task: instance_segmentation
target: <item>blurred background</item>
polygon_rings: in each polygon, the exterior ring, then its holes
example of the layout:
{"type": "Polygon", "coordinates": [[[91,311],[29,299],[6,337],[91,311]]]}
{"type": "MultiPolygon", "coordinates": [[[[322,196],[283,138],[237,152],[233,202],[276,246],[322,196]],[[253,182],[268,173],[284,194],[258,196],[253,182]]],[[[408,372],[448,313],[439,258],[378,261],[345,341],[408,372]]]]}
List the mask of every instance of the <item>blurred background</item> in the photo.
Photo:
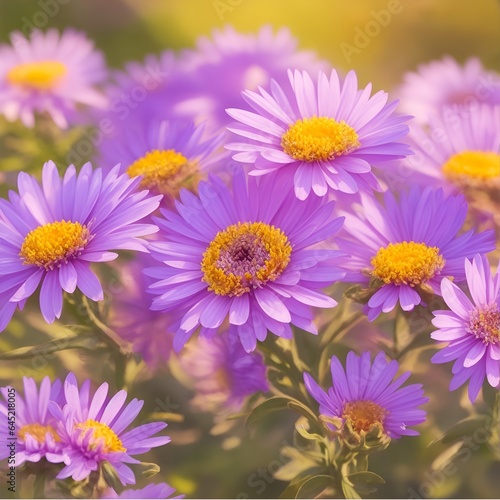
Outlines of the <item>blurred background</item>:
{"type": "MultiPolygon", "coordinates": [[[[300,49],[312,50],[342,71],[355,69],[362,85],[372,81],[376,90],[390,90],[401,81],[404,72],[413,70],[421,63],[449,54],[461,62],[472,56],[478,56],[486,67],[500,71],[500,2],[496,0],[359,0],[348,2],[341,0],[185,0],[0,0],[0,43],[7,43],[10,32],[18,30],[74,27],[87,33],[105,53],[110,66],[119,68],[128,60],[142,60],[146,54],[172,49],[194,48],[197,38],[229,24],[244,32],[255,32],[263,25],[270,24],[277,29],[286,25],[298,40],[300,49]]],[[[167,481],[187,497],[210,498],[271,498],[279,496],[287,484],[273,478],[272,474],[288,460],[279,452],[283,445],[291,445],[295,414],[282,412],[264,422],[255,436],[249,437],[240,419],[229,431],[220,426],[214,432],[214,419],[210,413],[197,411],[190,403],[193,394],[172,377],[168,367],[162,367],[153,377],[138,360],[127,369],[126,380],[130,394],[146,400],[144,416],[152,412],[174,413],[183,416],[183,422],[170,421],[168,430],[173,442],[151,453],[145,460],[160,463],[161,471],[154,482],[167,481]]],[[[425,385],[432,400],[428,406],[429,420],[422,428],[422,438],[402,440],[372,459],[372,469],[387,480],[372,497],[401,498],[442,497],[475,498],[497,497],[500,486],[500,466],[490,460],[486,449],[478,446],[467,461],[455,460],[453,473],[433,473],[447,458],[448,447],[426,447],[453,423],[468,415],[470,408],[463,390],[448,395],[449,366],[430,365],[431,350],[426,350],[404,359],[403,369],[411,369],[425,385]]],[[[0,385],[13,384],[19,388],[22,375],[34,376],[38,381],[45,375],[64,377],[71,368],[82,378],[91,376],[96,383],[113,379],[108,354],[75,349],[62,353],[0,363],[0,385]]],[[[38,312],[29,310],[22,317],[18,313],[10,328],[0,336],[0,353],[65,336],[67,332],[59,325],[51,327],[40,323],[38,312]]],[[[379,336],[390,338],[389,327],[382,322],[376,327],[363,322],[344,338],[344,343],[356,349],[379,336]]],[[[5,194],[9,183],[2,165],[7,134],[11,145],[15,140],[5,123],[0,122],[0,193],[5,194]]],[[[41,167],[21,163],[20,168],[28,170],[41,167]]],[[[486,404],[479,401],[476,412],[485,411],[486,404]]],[[[33,156],[52,154],[44,150],[33,156]]]]}

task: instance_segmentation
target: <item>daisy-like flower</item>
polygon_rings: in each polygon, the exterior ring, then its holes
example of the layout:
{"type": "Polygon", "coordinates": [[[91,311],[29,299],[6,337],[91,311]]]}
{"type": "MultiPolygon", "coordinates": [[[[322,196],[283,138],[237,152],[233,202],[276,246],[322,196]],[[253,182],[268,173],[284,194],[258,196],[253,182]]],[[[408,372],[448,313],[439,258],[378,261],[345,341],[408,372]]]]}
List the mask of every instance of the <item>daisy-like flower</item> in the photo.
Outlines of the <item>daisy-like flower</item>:
{"type": "Polygon", "coordinates": [[[186,94],[182,94],[176,110],[179,115],[208,121],[219,126],[226,125],[229,121],[224,109],[238,105],[241,99],[241,89],[257,90],[258,86],[267,86],[272,78],[281,83],[285,83],[288,68],[295,68],[316,73],[321,70],[327,71],[330,67],[327,62],[319,59],[313,51],[297,50],[297,41],[286,27],[274,32],[272,26],[263,26],[257,34],[240,33],[230,26],[213,31],[211,38],[201,37],[197,42],[195,50],[186,50],[182,53],[179,63],[182,72],[183,86],[186,94]]]}
{"type": "Polygon", "coordinates": [[[347,264],[349,271],[345,280],[370,284],[371,296],[367,304],[369,321],[374,320],[381,312],[388,313],[399,303],[403,311],[409,311],[422,302],[422,298],[434,293],[440,294],[440,282],[443,277],[451,277],[457,282],[464,280],[463,259],[480,253],[492,251],[495,247],[493,230],[475,234],[473,229],[459,235],[467,214],[467,203],[462,195],[445,197],[442,189],[427,188],[422,191],[414,185],[409,192],[401,194],[399,202],[390,191],[384,194],[385,206],[368,196],[362,198],[361,210],[354,216],[348,216],[344,228],[349,237],[338,241],[340,248],[351,256],[347,264]]]}
{"type": "Polygon", "coordinates": [[[12,416],[11,421],[14,425],[13,434],[7,432],[7,425],[1,425],[4,432],[0,434],[0,459],[7,458],[10,450],[8,446],[15,438],[15,465],[19,468],[25,461],[38,462],[43,458],[52,463],[58,463],[63,462],[65,458],[60,436],[56,431],[57,423],[48,410],[49,401],[63,403],[62,384],[58,378],[52,384],[48,376],[42,380],[39,390],[33,378],[23,377],[24,397],[17,393],[12,397],[15,402],[13,407],[9,407],[10,396],[14,393],[5,387],[0,389],[5,402],[0,402],[0,413],[7,423],[8,415],[12,416]]]}
{"type": "Polygon", "coordinates": [[[318,196],[324,196],[331,190],[353,193],[363,190],[379,189],[378,183],[372,171],[371,165],[404,157],[411,153],[409,146],[396,142],[408,133],[407,117],[393,115],[397,102],[387,103],[388,96],[383,90],[370,97],[371,85],[358,91],[357,76],[352,70],[341,84],[336,71],[332,70],[330,77],[320,71],[316,86],[307,72],[289,71],[290,88],[284,90],[275,82],[271,82],[270,93],[259,87],[259,93],[245,90],[242,95],[255,112],[242,109],[227,109],[228,114],[240,123],[227,127],[230,131],[245,138],[244,142],[229,143],[226,147],[237,152],[232,159],[254,165],[251,175],[264,175],[280,171],[285,173],[285,182],[294,186],[296,196],[302,200],[307,198],[311,192],[318,196]]]}
{"type": "Polygon", "coordinates": [[[277,335],[288,338],[292,336],[291,323],[311,333],[318,333],[312,322],[311,306],[328,308],[336,305],[335,300],[318,291],[344,276],[337,266],[342,254],[335,250],[318,248],[318,244],[335,235],[343,223],[343,219],[332,217],[333,203],[325,203],[315,197],[303,203],[285,189],[277,190],[275,184],[263,178],[258,185],[255,178],[245,179],[243,170],[234,171],[232,192],[215,176],[199,185],[199,198],[186,190],[181,191],[181,201],[175,203],[178,213],[162,210],[163,218],[154,219],[161,229],[159,240],[150,244],[151,255],[162,265],[145,271],[156,280],[148,289],[155,295],[152,310],[177,311],[183,316],[174,340],[174,349],[178,352],[198,327],[203,335],[209,335],[217,331],[226,318],[238,334],[245,350],[249,352],[255,349],[257,340],[265,340],[268,330],[277,335]]]}
{"type": "Polygon", "coordinates": [[[455,390],[469,380],[468,393],[470,400],[474,402],[485,380],[493,387],[499,387],[500,383],[500,271],[493,276],[487,258],[478,254],[470,261],[465,259],[465,270],[468,288],[472,300],[458,287],[448,279],[443,279],[441,283],[442,296],[450,310],[442,310],[434,311],[433,325],[439,329],[430,334],[434,340],[449,343],[442,350],[433,356],[432,361],[436,363],[444,363],[455,360],[452,370],[453,376],[450,385],[450,390],[455,390]]]}
{"type": "Polygon", "coordinates": [[[471,58],[466,61],[463,66],[457,63],[453,58],[447,56],[442,59],[433,61],[419,66],[416,72],[405,73],[403,84],[395,91],[401,101],[401,109],[406,113],[412,114],[419,123],[426,123],[432,115],[446,107],[451,107],[456,111],[468,111],[482,103],[491,105],[500,104],[500,74],[486,70],[478,58],[471,58]]]}
{"type": "Polygon", "coordinates": [[[408,167],[407,175],[412,182],[429,183],[448,186],[452,191],[467,191],[474,189],[493,192],[497,197],[500,190],[500,106],[481,105],[464,114],[460,114],[447,110],[431,118],[428,132],[419,127],[412,127],[410,137],[412,149],[416,153],[402,162],[408,167]]]}
{"type": "Polygon", "coordinates": [[[148,367],[152,370],[158,369],[165,365],[172,352],[173,333],[170,328],[175,319],[175,315],[150,310],[151,298],[145,291],[153,281],[143,273],[144,268],[155,264],[154,260],[147,254],[140,254],[132,261],[113,266],[117,273],[119,273],[120,284],[110,289],[111,305],[108,321],[110,326],[119,336],[132,344],[133,350],[141,355],[148,367]]]}
{"type": "Polygon", "coordinates": [[[108,384],[104,383],[90,396],[90,379],[79,388],[75,375],[70,373],[63,384],[66,404],[62,407],[54,403],[50,403],[49,410],[58,421],[57,431],[62,440],[68,459],[65,466],[57,476],[58,480],[71,477],[77,481],[85,479],[93,471],[97,471],[105,460],[114,468],[122,484],[135,484],[135,475],[127,464],[141,463],[132,456],[148,452],[153,448],[167,444],[171,439],[167,436],[153,436],[168,425],[163,422],[154,422],[138,426],[130,430],[126,430],[137,416],[142,408],[144,401],[134,399],[123,408],[128,393],[122,389],[112,397],[108,398],[108,384]]]}
{"type": "MultiPolygon", "coordinates": [[[[394,379],[399,367],[397,360],[387,362],[384,353],[380,352],[371,364],[371,356],[369,352],[365,352],[359,357],[352,351],[347,354],[345,370],[336,356],[331,357],[331,372],[333,385],[325,392],[308,373],[304,374],[305,385],[309,393],[319,404],[319,411],[321,416],[340,419],[341,431],[345,437],[362,437],[375,430],[381,431],[384,436],[395,440],[405,435],[414,436],[419,434],[416,430],[408,428],[425,422],[426,412],[418,407],[428,401],[420,383],[401,387],[412,374],[408,371],[394,379]]],[[[328,422],[329,428],[333,431],[338,429],[328,422]]]]}
{"type": "Polygon", "coordinates": [[[15,32],[11,37],[11,45],[0,45],[0,111],[10,122],[20,119],[25,126],[33,127],[35,120],[35,113],[47,112],[59,128],[66,128],[69,122],[74,122],[78,114],[78,104],[93,107],[104,107],[108,103],[103,94],[96,89],[96,85],[100,83],[106,78],[107,72],[104,58],[101,53],[94,48],[94,44],[82,33],[69,29],[60,34],[56,30],[52,29],[44,33],[35,29],[27,40],[20,32],[15,32]]]}
{"type": "Polygon", "coordinates": [[[119,167],[115,167],[105,176],[100,168],[93,170],[89,163],[85,164],[77,175],[74,166],[69,166],[62,179],[54,163],[50,161],[44,165],[42,175],[42,186],[31,176],[23,172],[18,175],[18,193],[10,192],[9,201],[0,199],[0,330],[5,329],[17,307],[22,308],[27,298],[33,294],[40,284],[40,309],[45,320],[50,323],[61,316],[63,297],[62,290],[72,294],[77,287],[85,295],[95,301],[103,299],[103,291],[100,283],[89,267],[92,262],[110,261],[118,256],[109,249],[125,249],[139,251],[146,251],[143,241],[139,237],[157,232],[157,227],[151,224],[142,224],[137,222],[150,214],[158,207],[161,196],[146,197],[148,190],[136,192],[141,178],[131,179],[124,175],[118,175],[119,167]]]}
{"type": "Polygon", "coordinates": [[[141,489],[130,489],[124,490],[121,494],[117,494],[114,490],[110,490],[101,498],[108,499],[180,499],[185,498],[185,495],[171,496],[175,493],[175,489],[166,483],[160,483],[156,484],[150,484],[141,489]]]}
{"type": "Polygon", "coordinates": [[[257,392],[267,392],[269,387],[266,377],[266,367],[260,354],[256,353],[247,354],[244,350],[236,332],[227,332],[209,339],[202,338],[188,344],[180,355],[180,362],[183,369],[192,381],[197,394],[193,400],[193,404],[204,411],[211,411],[218,412],[222,410],[238,411],[247,397],[257,392]]]}
{"type": "Polygon", "coordinates": [[[209,138],[204,138],[205,124],[195,126],[191,123],[182,125],[174,121],[152,121],[145,116],[121,135],[103,142],[101,149],[103,164],[112,165],[121,162],[121,173],[127,173],[129,177],[141,176],[141,187],[170,196],[175,196],[179,191],[181,187],[195,186],[203,171],[210,169],[218,161],[225,156],[222,146],[225,133],[220,133],[209,138]]]}

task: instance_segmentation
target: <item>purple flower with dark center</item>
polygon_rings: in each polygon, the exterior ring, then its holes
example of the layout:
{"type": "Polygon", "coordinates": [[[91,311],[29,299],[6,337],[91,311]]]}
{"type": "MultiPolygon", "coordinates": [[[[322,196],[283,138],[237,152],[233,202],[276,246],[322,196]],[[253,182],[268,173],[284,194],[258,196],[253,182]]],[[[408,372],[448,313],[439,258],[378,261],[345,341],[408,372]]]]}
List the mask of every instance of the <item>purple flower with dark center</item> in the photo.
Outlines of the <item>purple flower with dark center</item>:
{"type": "MultiPolygon", "coordinates": [[[[420,424],[425,421],[426,411],[417,408],[429,400],[424,394],[421,383],[401,387],[411,375],[409,371],[394,379],[399,367],[396,359],[387,363],[384,352],[380,352],[371,364],[371,356],[369,352],[365,352],[359,357],[352,351],[347,354],[345,370],[336,356],[331,358],[331,372],[333,385],[325,392],[307,372],[303,375],[308,392],[319,404],[319,411],[321,415],[340,419],[343,428],[348,424],[353,432],[362,436],[377,427],[389,438],[398,439],[404,435],[414,436],[420,433],[408,427],[420,424]]],[[[332,430],[335,428],[329,424],[332,430]]]]}
{"type": "Polygon", "coordinates": [[[167,436],[153,436],[168,425],[162,422],[154,422],[141,425],[130,430],[126,430],[137,416],[142,408],[144,402],[134,399],[123,408],[128,393],[122,389],[112,397],[108,398],[108,383],[103,383],[91,398],[90,393],[90,379],[79,388],[75,375],[70,373],[65,380],[64,389],[66,404],[62,407],[54,403],[49,406],[49,410],[58,421],[57,431],[62,440],[67,457],[66,465],[57,476],[58,480],[72,477],[76,482],[87,478],[92,471],[97,471],[105,460],[114,467],[122,484],[135,484],[135,475],[127,464],[141,463],[132,456],[148,452],[153,448],[167,444],[171,439],[167,436]]]}
{"type": "Polygon", "coordinates": [[[434,311],[433,325],[438,328],[430,336],[437,341],[448,342],[446,346],[433,356],[432,363],[443,363],[455,361],[452,369],[453,377],[450,384],[450,390],[454,390],[469,381],[468,391],[469,399],[474,403],[485,380],[493,387],[498,388],[500,384],[500,271],[493,276],[486,256],[477,254],[471,261],[465,259],[465,270],[470,298],[456,285],[448,279],[443,279],[441,283],[441,291],[443,298],[450,310],[440,310],[434,311]]]}
{"type": "Polygon", "coordinates": [[[45,320],[50,323],[61,316],[63,301],[63,290],[72,294],[77,287],[83,294],[95,301],[103,299],[103,292],[100,282],[90,269],[90,263],[114,260],[118,255],[108,250],[122,250],[147,251],[141,237],[158,231],[155,225],[140,223],[141,219],[149,215],[158,207],[161,196],[146,197],[148,191],[136,191],[141,179],[131,179],[124,175],[119,176],[119,167],[115,167],[105,176],[100,168],[93,170],[90,163],[85,164],[77,175],[74,165],[69,166],[62,179],[54,162],[50,161],[43,166],[41,187],[35,178],[23,172],[18,175],[18,193],[9,192],[9,201],[0,199],[0,331],[4,330],[18,306],[22,308],[25,302],[36,290],[40,284],[40,309],[45,320]]]}
{"type": "Polygon", "coordinates": [[[161,230],[158,240],[150,244],[150,251],[160,265],[145,271],[156,281],[148,288],[155,296],[152,309],[166,312],[175,311],[183,315],[174,340],[174,348],[178,351],[199,327],[200,333],[209,336],[218,330],[226,319],[237,333],[246,351],[253,351],[258,340],[265,340],[268,330],[279,336],[292,338],[292,324],[312,333],[318,333],[313,323],[311,307],[333,307],[337,303],[319,290],[330,285],[343,276],[338,267],[342,253],[328,249],[327,242],[340,228],[344,219],[332,217],[333,202],[325,203],[316,196],[302,203],[285,189],[276,190],[276,185],[267,178],[258,183],[255,178],[246,179],[241,169],[233,174],[232,193],[219,178],[212,176],[209,182],[199,183],[199,198],[186,190],[181,191],[180,201],[176,201],[177,213],[162,209],[163,218],[154,218],[161,230]]]}

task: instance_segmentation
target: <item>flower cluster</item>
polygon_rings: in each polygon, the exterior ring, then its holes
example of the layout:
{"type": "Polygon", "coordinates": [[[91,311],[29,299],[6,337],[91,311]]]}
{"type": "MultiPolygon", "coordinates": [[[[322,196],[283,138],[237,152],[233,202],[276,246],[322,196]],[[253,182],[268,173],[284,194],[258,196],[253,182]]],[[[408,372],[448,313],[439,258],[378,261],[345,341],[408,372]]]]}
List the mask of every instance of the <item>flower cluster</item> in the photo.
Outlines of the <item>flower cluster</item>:
{"type": "MultiPolygon", "coordinates": [[[[415,345],[379,344],[377,353],[348,351],[344,368],[330,327],[346,328],[339,318],[348,310],[379,326],[391,320],[396,331],[402,317],[408,324],[424,310],[427,337],[448,344],[432,356],[432,364],[453,361],[450,391],[468,382],[468,398],[474,404],[484,384],[500,389],[500,273],[493,270],[487,254],[496,250],[500,181],[500,78],[472,58],[463,67],[450,58],[432,62],[405,76],[392,101],[385,91],[372,92],[372,83],[360,88],[355,70],[342,74],[311,52],[299,51],[290,32],[263,27],[256,35],[243,35],[228,27],[199,40],[195,49],[147,56],[143,62],[128,62],[122,70],[108,71],[103,56],[81,32],[34,31],[28,38],[14,32],[11,43],[0,46],[0,116],[36,130],[51,121],[57,130],[83,123],[101,131],[89,162],[62,167],[49,160],[36,172],[19,171],[16,188],[0,199],[0,331],[9,330],[36,296],[44,322],[74,325],[64,315],[87,323],[78,326],[75,347],[107,353],[119,387],[156,375],[172,375],[195,392],[190,407],[222,415],[248,411],[271,392],[280,397],[269,403],[297,409],[317,434],[297,424],[296,430],[318,446],[310,469],[345,475],[330,484],[349,484],[349,474],[368,474],[362,454],[386,447],[392,439],[419,435],[413,427],[425,422],[427,412],[419,407],[431,401],[421,384],[402,385],[412,374],[409,370],[395,379],[401,360],[415,345]],[[329,362],[333,386],[322,389],[329,362]],[[304,334],[310,347],[298,349],[304,334]]],[[[100,498],[171,498],[176,490],[164,482],[124,491],[122,487],[136,483],[139,456],[171,441],[160,433],[167,425],[154,419],[131,428],[145,403],[120,390],[111,396],[107,381],[92,392],[89,378],[81,386],[72,372],[63,380],[24,378],[24,395],[17,398],[16,465],[55,471],[54,477],[83,496],[87,493],[100,498]]],[[[0,424],[0,460],[9,458],[10,431],[0,424]]],[[[0,415],[8,416],[9,387],[2,387],[0,415]]],[[[345,495],[359,496],[355,490],[344,490],[345,495]]]]}

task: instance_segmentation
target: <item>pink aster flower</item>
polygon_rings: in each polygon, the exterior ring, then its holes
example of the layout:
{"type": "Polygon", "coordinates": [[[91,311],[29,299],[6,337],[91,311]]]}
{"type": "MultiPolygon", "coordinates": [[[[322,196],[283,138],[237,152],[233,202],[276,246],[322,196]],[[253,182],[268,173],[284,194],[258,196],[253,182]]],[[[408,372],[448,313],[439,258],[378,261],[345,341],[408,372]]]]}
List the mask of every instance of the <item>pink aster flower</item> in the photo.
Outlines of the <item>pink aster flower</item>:
{"type": "Polygon", "coordinates": [[[168,200],[177,195],[181,187],[190,187],[194,188],[202,175],[215,167],[218,162],[228,154],[222,148],[225,133],[220,133],[206,138],[204,123],[197,126],[191,123],[182,124],[175,120],[158,122],[143,113],[123,132],[112,139],[106,140],[101,144],[101,155],[103,164],[110,166],[121,163],[120,173],[126,173],[130,177],[141,176],[141,186],[154,192],[168,196],[168,200]]]}
{"type": "Polygon", "coordinates": [[[73,293],[77,287],[84,295],[95,301],[103,299],[103,292],[100,282],[90,269],[90,263],[114,260],[118,255],[108,250],[122,250],[147,251],[140,237],[157,232],[157,226],[138,222],[158,208],[161,196],[146,197],[148,191],[136,191],[141,179],[131,179],[125,175],[118,175],[119,167],[115,167],[105,176],[100,168],[93,170],[90,163],[85,164],[77,175],[74,166],[69,166],[62,179],[54,163],[50,161],[43,166],[41,187],[35,178],[23,172],[18,175],[18,193],[9,192],[9,201],[0,198],[0,331],[5,329],[18,306],[22,308],[25,302],[36,290],[40,284],[40,309],[45,320],[50,323],[61,316],[64,292],[73,293]]]}
{"type": "Polygon", "coordinates": [[[4,420],[0,432],[0,460],[9,456],[9,444],[15,441],[15,464],[17,468],[25,462],[38,462],[44,458],[51,463],[60,463],[66,459],[61,440],[56,429],[58,423],[48,410],[49,401],[54,401],[63,404],[64,400],[61,381],[57,378],[52,384],[48,376],[44,378],[38,388],[34,379],[23,376],[24,396],[15,391],[13,407],[9,407],[10,396],[14,393],[4,386],[0,391],[6,403],[0,402],[0,414],[4,420]],[[15,430],[13,435],[7,432],[7,423],[9,415],[12,415],[15,430]]]}
{"type": "Polygon", "coordinates": [[[94,48],[94,44],[83,34],[67,28],[62,34],[53,29],[44,33],[35,29],[27,40],[19,31],[12,34],[11,39],[12,45],[0,45],[0,111],[10,122],[20,119],[26,127],[33,127],[35,122],[35,113],[48,113],[58,127],[65,128],[77,118],[80,105],[95,107],[105,107],[107,102],[103,94],[95,87],[105,79],[107,72],[104,59],[101,53],[94,48]]]}
{"type": "Polygon", "coordinates": [[[405,171],[406,181],[446,186],[449,192],[466,191],[473,189],[493,192],[497,198],[500,188],[500,106],[479,105],[466,113],[457,113],[450,109],[446,109],[432,117],[427,131],[417,126],[412,127],[409,138],[414,155],[402,161],[405,171]]]}
{"type": "Polygon", "coordinates": [[[336,71],[332,70],[330,77],[320,71],[316,85],[307,72],[296,72],[289,71],[290,85],[284,88],[272,81],[269,92],[259,87],[259,92],[245,91],[242,95],[253,111],[245,109],[227,109],[228,114],[240,123],[229,126],[229,130],[245,139],[241,142],[230,143],[225,147],[236,152],[232,159],[253,165],[251,175],[264,175],[280,171],[284,173],[284,182],[294,187],[296,196],[302,200],[307,198],[311,192],[318,196],[325,196],[331,189],[353,194],[361,190],[380,189],[372,170],[372,165],[377,166],[382,162],[402,158],[411,153],[409,146],[396,142],[408,133],[407,117],[393,115],[397,102],[387,103],[388,95],[381,91],[370,97],[371,85],[359,91],[355,72],[351,70],[341,84],[336,71]]]}
{"type": "Polygon", "coordinates": [[[341,252],[317,247],[336,234],[344,219],[332,217],[333,202],[323,204],[321,198],[313,197],[305,202],[298,200],[285,189],[277,190],[275,184],[267,178],[258,183],[254,177],[246,180],[242,170],[236,170],[233,177],[232,192],[215,176],[199,184],[199,197],[185,190],[181,191],[180,201],[176,202],[177,213],[162,209],[163,218],[154,218],[161,231],[158,240],[150,244],[151,255],[161,264],[146,271],[156,281],[148,288],[155,296],[151,309],[168,312],[176,311],[182,314],[181,324],[174,339],[174,347],[178,352],[198,327],[203,335],[212,335],[228,318],[247,352],[255,350],[257,340],[265,340],[268,330],[279,336],[290,338],[292,324],[312,333],[318,332],[312,321],[311,306],[328,308],[336,305],[335,300],[319,291],[342,277],[343,273],[337,268],[341,252]]]}
{"type": "Polygon", "coordinates": [[[141,463],[132,456],[148,452],[153,448],[167,444],[171,439],[167,436],[153,436],[164,429],[168,424],[161,422],[154,422],[138,426],[130,430],[126,430],[137,416],[142,408],[144,401],[133,399],[123,408],[128,393],[122,389],[112,397],[108,398],[108,384],[104,383],[90,396],[90,380],[85,381],[80,389],[74,374],[70,373],[64,383],[65,405],[61,407],[55,403],[50,403],[49,410],[59,423],[57,429],[58,434],[61,438],[67,458],[66,465],[57,476],[58,480],[72,477],[76,482],[87,478],[91,472],[98,470],[105,460],[114,467],[122,484],[135,484],[135,475],[127,464],[141,463]]]}
{"type": "Polygon", "coordinates": [[[172,352],[173,333],[171,327],[175,318],[175,314],[166,314],[151,310],[151,296],[144,292],[153,280],[142,272],[145,267],[154,265],[155,261],[147,254],[137,256],[133,261],[114,266],[119,276],[120,283],[109,290],[111,298],[111,305],[108,322],[111,327],[122,339],[131,342],[133,350],[141,355],[148,367],[152,370],[158,369],[165,365],[172,352]]]}
{"type": "Polygon", "coordinates": [[[471,110],[481,104],[495,105],[500,103],[500,74],[485,69],[478,58],[471,58],[466,61],[463,66],[457,63],[453,58],[447,56],[442,59],[433,61],[419,66],[416,72],[405,73],[403,84],[395,91],[401,101],[401,108],[403,112],[413,115],[419,123],[426,123],[433,114],[441,112],[445,107],[453,108],[454,112],[471,110]]]}
{"type": "Polygon", "coordinates": [[[243,348],[236,332],[232,331],[210,338],[200,338],[195,342],[188,343],[180,355],[180,363],[187,376],[193,383],[196,395],[192,403],[202,410],[215,412],[240,410],[247,397],[258,392],[267,392],[269,388],[266,376],[266,367],[260,353],[246,353],[243,348]]]}
{"type": "MultiPolygon", "coordinates": [[[[321,415],[340,419],[342,428],[349,427],[349,432],[363,436],[377,426],[388,438],[397,439],[404,435],[414,436],[420,433],[408,427],[420,424],[425,421],[426,412],[418,407],[429,400],[424,394],[421,383],[401,387],[411,375],[409,371],[394,379],[398,369],[397,360],[386,361],[385,354],[381,351],[371,364],[371,356],[369,352],[365,352],[359,357],[352,351],[347,354],[345,370],[336,356],[332,356],[331,363],[332,386],[326,393],[307,372],[303,376],[308,391],[319,404],[319,411],[321,415]]],[[[330,424],[331,430],[337,430],[330,424]]]]}
{"type": "Polygon", "coordinates": [[[455,361],[452,369],[453,377],[450,384],[450,390],[454,390],[469,381],[468,393],[470,400],[474,402],[485,380],[493,387],[499,387],[500,383],[500,271],[493,276],[487,258],[478,254],[470,261],[465,259],[465,270],[470,298],[456,285],[448,279],[443,279],[441,283],[441,291],[443,298],[450,310],[434,310],[433,326],[439,328],[431,334],[432,339],[449,343],[432,357],[434,364],[455,361]]]}
{"type": "Polygon", "coordinates": [[[459,234],[465,221],[468,206],[462,195],[445,197],[442,189],[427,188],[422,191],[415,186],[407,193],[402,193],[398,201],[391,192],[385,193],[383,205],[368,195],[363,196],[361,208],[354,216],[347,214],[344,230],[348,237],[339,241],[340,248],[352,257],[347,262],[348,273],[345,280],[369,285],[370,298],[367,304],[368,320],[373,320],[381,313],[391,312],[398,303],[404,311],[409,311],[434,293],[440,294],[440,284],[443,277],[451,277],[457,282],[464,280],[463,259],[474,255],[478,252],[489,252],[495,248],[493,231],[487,231],[477,234],[472,230],[459,234]]]}
{"type": "Polygon", "coordinates": [[[319,59],[313,51],[297,50],[298,43],[287,28],[281,28],[275,33],[270,25],[263,27],[255,34],[237,32],[233,27],[227,26],[220,30],[214,30],[211,38],[201,37],[197,42],[195,50],[186,50],[182,53],[179,63],[183,73],[180,78],[184,81],[184,92],[176,107],[177,115],[199,120],[208,120],[211,125],[223,126],[229,123],[225,108],[239,106],[242,89],[257,90],[258,86],[268,86],[272,78],[281,83],[286,83],[286,73],[288,68],[295,68],[316,73],[321,70],[326,71],[331,67],[327,62],[319,59]]]}

